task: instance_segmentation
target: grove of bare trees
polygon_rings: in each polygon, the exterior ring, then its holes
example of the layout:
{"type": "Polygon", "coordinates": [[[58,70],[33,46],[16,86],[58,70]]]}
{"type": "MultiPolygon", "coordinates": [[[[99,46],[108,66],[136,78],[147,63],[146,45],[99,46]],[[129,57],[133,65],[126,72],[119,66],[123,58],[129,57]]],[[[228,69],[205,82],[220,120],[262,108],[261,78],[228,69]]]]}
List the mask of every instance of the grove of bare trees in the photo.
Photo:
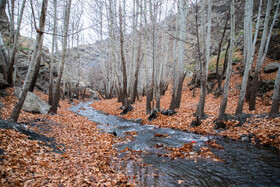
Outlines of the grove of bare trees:
{"type": "MultiPolygon", "coordinates": [[[[200,88],[200,98],[194,115],[197,119],[196,123],[198,126],[205,115],[206,98],[208,93],[217,85],[217,97],[221,95],[221,99],[219,119],[225,114],[230,84],[234,54],[237,48],[236,39],[242,35],[243,49],[243,76],[238,103],[235,114],[242,114],[244,102],[248,101],[250,111],[255,109],[258,85],[261,69],[268,50],[270,40],[277,17],[280,1],[270,0],[246,0],[245,2],[236,0],[226,0],[224,9],[225,13],[221,26],[219,38],[214,33],[214,26],[217,22],[213,4],[219,0],[200,1],[188,0],[129,0],[102,0],[90,1],[68,0],[59,1],[55,0],[32,1],[0,0],[0,15],[7,13],[9,20],[9,37],[4,37],[2,33],[0,39],[1,63],[3,78],[12,87],[16,81],[17,57],[20,45],[21,29],[29,27],[31,35],[36,32],[35,44],[29,51],[31,57],[27,73],[22,88],[22,92],[11,116],[10,120],[17,121],[28,90],[33,92],[40,70],[42,49],[46,44],[51,50],[48,79],[48,102],[52,107],[52,112],[56,113],[59,106],[59,101],[67,91],[70,98],[73,80],[78,80],[78,86],[83,76],[88,78],[90,74],[100,74],[100,81],[97,90],[106,100],[115,97],[123,104],[123,114],[133,109],[132,104],[142,96],[146,96],[146,113],[150,114],[154,111],[161,111],[161,97],[170,86],[172,94],[168,110],[174,111],[180,107],[185,77],[196,73],[196,82],[200,88]],[[78,58],[71,59],[71,54],[84,42],[85,32],[87,38],[92,38],[98,53],[99,72],[82,71],[88,74],[81,73],[82,62],[79,53],[78,58]],[[216,64],[216,81],[214,85],[209,84],[210,64],[213,55],[218,53],[216,64]],[[224,52],[223,73],[219,72],[221,53],[224,52]],[[243,10],[244,20],[235,21],[239,10],[243,10]],[[191,29],[194,37],[190,37],[191,29]],[[58,73],[54,77],[54,72],[58,73]],[[243,24],[243,28],[239,27],[243,24]]],[[[278,71],[272,99],[271,113],[279,113],[279,83],[280,76],[278,71]]]]}

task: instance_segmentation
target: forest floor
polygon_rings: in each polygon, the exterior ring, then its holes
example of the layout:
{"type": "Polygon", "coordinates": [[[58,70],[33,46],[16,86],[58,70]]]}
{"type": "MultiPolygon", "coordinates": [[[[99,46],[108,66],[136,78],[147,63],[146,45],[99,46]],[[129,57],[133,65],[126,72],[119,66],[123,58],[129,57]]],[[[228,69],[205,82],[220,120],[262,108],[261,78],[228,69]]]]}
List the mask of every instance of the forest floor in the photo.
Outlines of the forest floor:
{"type": "MultiPolygon", "coordinates": [[[[115,136],[99,131],[95,124],[84,117],[75,114],[67,109],[72,106],[65,101],[60,101],[60,106],[58,110],[58,114],[52,115],[47,115],[33,114],[22,111],[18,123],[35,132],[23,134],[12,129],[0,128],[0,176],[1,174],[0,186],[93,186],[134,186],[133,179],[129,179],[128,175],[118,168],[120,161],[117,150],[111,146],[119,141],[115,136]]],[[[0,101],[6,106],[2,111],[2,118],[7,120],[16,102],[13,88],[8,88],[6,97],[0,97],[0,101]]],[[[47,102],[47,96],[39,92],[35,93],[47,102]]]]}
{"type": "MultiPolygon", "coordinates": [[[[243,115],[238,118],[234,117],[235,109],[236,109],[240,90],[238,89],[242,82],[242,78],[237,69],[238,65],[233,68],[233,73],[231,78],[228,102],[226,112],[232,119],[224,122],[227,128],[215,130],[215,120],[218,118],[221,97],[215,98],[213,93],[208,94],[206,99],[205,110],[208,119],[203,120],[201,125],[197,127],[193,127],[190,125],[193,120],[195,120],[194,116],[200,95],[200,89],[196,89],[196,96],[193,98],[193,92],[188,88],[187,84],[191,78],[187,78],[184,83],[180,109],[178,109],[176,114],[172,116],[166,116],[159,113],[157,118],[152,121],[148,121],[148,115],[146,113],[146,97],[141,97],[133,106],[134,109],[127,114],[123,115],[119,115],[122,111],[117,109],[121,108],[121,103],[117,102],[116,98],[108,100],[101,100],[92,104],[95,109],[103,111],[111,115],[116,115],[126,119],[134,120],[140,118],[143,120],[143,124],[154,125],[161,127],[168,127],[201,134],[210,135],[216,135],[242,141],[250,142],[273,147],[280,149],[280,117],[276,116],[272,118],[268,115],[272,102],[271,97],[273,94],[273,90],[269,91],[262,97],[257,97],[256,105],[256,109],[252,111],[249,111],[248,103],[244,103],[243,115]]],[[[161,97],[160,109],[168,109],[171,99],[171,88],[168,89],[165,95],[161,97]]],[[[276,72],[267,74],[262,73],[261,78],[264,80],[276,80],[276,72]]],[[[267,58],[264,63],[263,66],[276,61],[267,58]]]]}
{"type": "MultiPolygon", "coordinates": [[[[80,116],[68,110],[72,106],[66,101],[60,101],[60,106],[58,109],[58,114],[52,115],[33,114],[22,111],[18,123],[25,128],[32,130],[33,134],[26,131],[21,133],[13,129],[8,129],[2,128],[0,123],[0,176],[1,174],[0,186],[115,186],[135,186],[138,182],[121,169],[121,164],[122,160],[118,157],[119,153],[112,145],[122,140],[113,135],[102,132],[97,128],[97,124],[90,121],[85,117],[80,116]]],[[[238,140],[248,141],[274,147],[280,150],[280,116],[272,118],[267,115],[270,111],[272,91],[267,92],[263,97],[257,97],[256,111],[248,111],[248,103],[244,104],[244,113],[241,124],[237,117],[225,122],[227,128],[215,130],[215,121],[219,111],[220,97],[215,99],[213,93],[207,95],[205,110],[207,117],[198,128],[189,126],[194,119],[194,114],[198,103],[200,90],[196,89],[196,97],[193,97],[193,92],[188,89],[187,84],[190,78],[187,78],[184,83],[181,107],[174,116],[167,116],[160,114],[154,121],[148,121],[148,116],[145,111],[145,97],[140,97],[140,100],[133,104],[134,109],[127,114],[120,117],[128,119],[142,119],[144,124],[156,125],[160,127],[169,127],[186,131],[207,135],[216,135],[233,139],[238,140]]],[[[226,113],[233,116],[238,101],[239,93],[238,86],[240,86],[242,79],[235,66],[230,85],[230,89],[226,113]]],[[[121,110],[117,110],[122,106],[115,98],[110,100],[101,100],[93,103],[92,105],[95,109],[103,111],[108,114],[120,116],[121,110]]],[[[5,97],[0,97],[0,101],[6,106],[1,111],[3,120],[8,119],[17,100],[14,94],[14,88],[7,88],[5,97]]],[[[171,98],[171,91],[169,87],[166,93],[161,99],[161,109],[168,109],[171,98]]],[[[276,73],[262,74],[262,80],[271,79],[275,80],[276,73]]],[[[47,101],[47,96],[39,92],[35,92],[42,100],[47,101]]],[[[266,59],[264,65],[274,61],[266,59]]],[[[76,100],[75,103],[81,102],[76,100]]]]}

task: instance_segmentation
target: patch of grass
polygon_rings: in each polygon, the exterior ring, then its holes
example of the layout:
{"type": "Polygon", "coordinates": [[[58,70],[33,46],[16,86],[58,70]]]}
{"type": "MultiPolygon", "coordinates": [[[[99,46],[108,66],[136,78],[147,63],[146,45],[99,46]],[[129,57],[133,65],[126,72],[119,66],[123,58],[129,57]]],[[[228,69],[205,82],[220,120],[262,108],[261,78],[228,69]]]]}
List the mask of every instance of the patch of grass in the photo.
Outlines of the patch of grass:
{"type": "MultiPolygon", "coordinates": [[[[216,70],[216,64],[218,56],[215,56],[210,60],[209,65],[209,71],[211,72],[216,70]]],[[[224,58],[225,58],[226,51],[222,51],[220,54],[219,65],[219,69],[223,66],[224,62],[224,58]]]]}
{"type": "Polygon", "coordinates": [[[20,51],[25,50],[27,50],[28,52],[29,48],[28,47],[24,47],[20,46],[19,49],[20,51]]]}
{"type": "Polygon", "coordinates": [[[185,68],[187,71],[188,72],[195,72],[195,69],[196,65],[197,64],[193,63],[191,64],[190,64],[185,68]]]}
{"type": "Polygon", "coordinates": [[[241,52],[235,51],[233,55],[233,62],[241,62],[242,60],[242,55],[239,53],[241,52]]]}

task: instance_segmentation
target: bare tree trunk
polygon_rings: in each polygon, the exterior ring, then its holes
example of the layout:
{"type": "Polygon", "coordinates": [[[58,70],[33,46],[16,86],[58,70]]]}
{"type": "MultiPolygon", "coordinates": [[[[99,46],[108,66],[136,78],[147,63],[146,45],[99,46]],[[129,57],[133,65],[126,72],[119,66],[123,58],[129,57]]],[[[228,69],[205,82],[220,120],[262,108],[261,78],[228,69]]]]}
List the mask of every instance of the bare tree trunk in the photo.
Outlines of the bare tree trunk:
{"type": "Polygon", "coordinates": [[[216,92],[216,97],[218,97],[221,93],[221,87],[222,81],[219,80],[223,80],[223,76],[221,79],[220,77],[224,75],[220,75],[219,72],[219,65],[220,55],[221,51],[224,38],[226,33],[228,22],[230,15],[228,12],[227,17],[225,23],[225,25],[223,31],[221,40],[219,44],[218,54],[216,64],[216,77],[218,85],[216,92]]]}
{"type": "Polygon", "coordinates": [[[40,69],[41,60],[41,56],[43,44],[43,38],[42,38],[39,48],[37,57],[36,62],[35,69],[31,82],[30,86],[28,90],[28,91],[33,92],[38,78],[40,69]]]}
{"type": "Polygon", "coordinates": [[[279,109],[280,93],[280,68],[278,68],[278,71],[275,83],[274,90],[272,98],[272,103],[271,107],[270,114],[279,114],[279,109]]]}
{"type": "Polygon", "coordinates": [[[208,3],[208,28],[206,33],[205,14],[205,9],[204,0],[202,0],[202,13],[201,11],[202,17],[202,38],[203,54],[202,63],[201,82],[201,93],[199,102],[197,107],[196,114],[197,120],[197,124],[198,126],[201,122],[201,120],[204,115],[204,111],[206,98],[207,90],[207,83],[208,67],[210,56],[209,57],[210,53],[210,34],[211,30],[209,27],[211,27],[211,18],[212,0],[210,0],[209,5],[208,3]],[[207,34],[207,38],[206,36],[207,34]]]}
{"type": "Polygon", "coordinates": [[[230,46],[230,41],[229,39],[227,46],[225,54],[223,68],[222,72],[219,76],[218,81],[218,85],[217,90],[215,94],[215,98],[218,98],[222,91],[222,84],[225,73],[227,68],[228,60],[228,54],[230,46]]]}
{"type": "Polygon", "coordinates": [[[72,99],[72,90],[70,80],[68,83],[68,91],[69,103],[71,103],[72,99]]]}
{"type": "Polygon", "coordinates": [[[254,53],[254,51],[252,51],[252,18],[253,4],[253,0],[246,0],[245,11],[245,19],[248,24],[247,26],[248,28],[248,32],[247,37],[245,37],[247,41],[246,60],[245,68],[242,82],[241,89],[239,97],[238,106],[237,106],[235,114],[237,115],[242,113],[245,97],[246,90],[248,79],[250,68],[251,70],[252,61],[251,56],[252,58],[252,53],[254,53]]]}
{"type": "Polygon", "coordinates": [[[152,97],[151,86],[150,79],[151,81],[150,70],[150,65],[147,58],[148,48],[147,44],[148,42],[148,33],[147,28],[148,30],[147,16],[146,11],[147,13],[147,1],[144,1],[144,19],[145,27],[144,25],[145,31],[144,49],[144,61],[146,69],[146,103],[146,114],[150,114],[151,110],[151,105],[152,97]]]}
{"type": "Polygon", "coordinates": [[[52,105],[53,99],[53,74],[54,54],[54,50],[56,41],[57,25],[57,0],[54,0],[53,3],[54,11],[54,15],[53,32],[52,44],[51,55],[51,62],[49,64],[49,68],[50,72],[49,77],[49,92],[48,101],[49,105],[52,105]]]}
{"type": "Polygon", "coordinates": [[[125,108],[128,108],[129,106],[127,95],[127,81],[126,64],[124,54],[124,47],[123,30],[122,19],[123,19],[122,15],[122,11],[121,4],[119,6],[119,16],[120,32],[120,40],[121,56],[122,69],[123,81],[123,85],[122,92],[123,98],[122,103],[125,108]]]}
{"type": "Polygon", "coordinates": [[[271,8],[272,0],[268,0],[267,8],[266,12],[266,16],[264,26],[262,39],[261,44],[259,51],[258,58],[256,66],[250,94],[249,110],[254,110],[255,108],[257,94],[258,84],[260,74],[261,66],[262,66],[267,53],[268,48],[272,31],[273,28],[277,17],[278,8],[279,8],[280,1],[279,1],[275,12],[273,21],[270,27],[270,30],[268,35],[267,37],[268,26],[270,18],[270,12],[271,8]],[[265,50],[264,48],[265,45],[265,50]]]}
{"type": "Polygon", "coordinates": [[[41,9],[40,24],[39,28],[40,28],[37,32],[36,43],[34,51],[32,57],[25,80],[23,87],[23,89],[15,106],[9,119],[10,120],[16,122],[17,122],[21,110],[28,92],[28,87],[29,89],[31,79],[33,75],[36,59],[41,41],[43,36],[45,25],[46,14],[47,12],[48,0],[43,0],[42,6],[41,9]]]}
{"type": "Polygon", "coordinates": [[[136,63],[136,67],[134,77],[134,81],[132,91],[131,99],[131,103],[134,103],[136,99],[137,93],[138,95],[137,87],[138,85],[139,71],[142,59],[141,61],[141,35],[138,37],[140,37],[138,46],[138,50],[136,63]]]}
{"type": "Polygon", "coordinates": [[[18,21],[17,27],[17,31],[14,38],[13,47],[11,57],[10,63],[9,67],[7,80],[10,85],[13,85],[14,83],[13,79],[14,63],[15,65],[16,56],[18,45],[19,31],[20,31],[22,19],[25,6],[26,0],[23,0],[20,12],[20,15],[18,21]]]}
{"type": "Polygon", "coordinates": [[[54,92],[55,91],[53,99],[52,108],[53,112],[56,113],[57,113],[57,109],[60,98],[60,86],[62,75],[63,74],[66,52],[67,43],[67,39],[69,24],[70,15],[71,7],[72,0],[69,0],[66,8],[65,11],[64,29],[63,34],[63,41],[62,52],[60,68],[57,82],[55,88],[54,92]]]}
{"type": "Polygon", "coordinates": [[[195,17],[196,31],[197,47],[197,51],[199,59],[198,58],[199,62],[198,65],[197,63],[195,74],[196,74],[194,86],[193,92],[193,96],[194,98],[196,94],[195,93],[196,87],[198,80],[198,75],[201,74],[202,61],[201,56],[200,46],[199,35],[198,16],[199,18],[198,11],[198,4],[197,0],[196,1],[196,12],[195,17]],[[199,69],[201,70],[198,70],[199,69]]]}
{"type": "Polygon", "coordinates": [[[231,0],[231,17],[231,25],[230,42],[230,48],[228,61],[226,77],[223,94],[221,98],[220,109],[219,115],[218,119],[220,120],[225,113],[226,108],[227,104],[228,95],[230,79],[232,71],[232,61],[234,49],[235,35],[235,0],[231,0]]]}
{"type": "MultiPolygon", "coordinates": [[[[0,68],[2,65],[2,69],[1,67],[2,71],[4,80],[7,80],[8,66],[8,61],[6,52],[4,43],[3,42],[2,35],[0,31],[0,54],[1,52],[0,56],[1,56],[0,58],[1,64],[0,68]]],[[[1,17],[1,13],[0,15],[1,17]]]]}
{"type": "Polygon", "coordinates": [[[178,46],[179,30],[181,29],[180,24],[180,16],[181,12],[180,7],[180,0],[177,0],[177,8],[176,25],[175,36],[173,44],[173,57],[172,55],[174,66],[172,72],[172,83],[171,81],[172,87],[172,95],[170,104],[169,109],[173,110],[177,107],[175,105],[176,95],[176,89],[177,83],[176,76],[178,72],[177,73],[177,68],[176,66],[178,62],[177,54],[178,46]]]}
{"type": "Polygon", "coordinates": [[[184,41],[186,40],[186,34],[187,22],[186,22],[188,11],[188,5],[189,1],[181,0],[180,7],[181,11],[180,20],[180,24],[181,26],[179,34],[178,49],[179,56],[178,59],[178,69],[177,86],[176,91],[175,108],[180,108],[181,99],[182,93],[182,88],[184,79],[186,75],[185,69],[184,65],[185,65],[184,61],[185,53],[185,45],[184,41]]]}
{"type": "MultiPolygon", "coordinates": [[[[14,42],[15,34],[15,19],[14,21],[15,17],[15,12],[14,14],[15,6],[15,0],[11,0],[7,2],[8,8],[8,12],[10,20],[10,30],[9,37],[8,46],[9,44],[8,51],[8,55],[9,57],[13,56],[11,54],[10,45],[14,42]]],[[[9,62],[11,62],[11,59],[9,59],[9,62]]]]}

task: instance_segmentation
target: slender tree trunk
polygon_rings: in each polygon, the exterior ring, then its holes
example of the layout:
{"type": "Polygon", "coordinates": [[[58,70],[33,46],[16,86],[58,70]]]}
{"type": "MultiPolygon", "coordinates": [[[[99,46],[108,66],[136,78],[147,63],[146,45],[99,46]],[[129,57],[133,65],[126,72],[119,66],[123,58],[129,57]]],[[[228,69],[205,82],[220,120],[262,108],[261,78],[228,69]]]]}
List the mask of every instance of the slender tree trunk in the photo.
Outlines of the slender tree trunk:
{"type": "Polygon", "coordinates": [[[221,51],[224,38],[226,33],[228,22],[230,15],[228,12],[227,17],[225,23],[225,25],[223,31],[221,40],[219,44],[218,54],[216,64],[216,77],[218,85],[216,92],[216,97],[218,97],[221,93],[221,85],[222,81],[219,81],[224,79],[223,78],[223,77],[220,79],[221,76],[224,76],[219,74],[219,65],[220,55],[221,51]]]}
{"type": "Polygon", "coordinates": [[[202,38],[203,54],[202,63],[201,82],[201,93],[199,102],[197,107],[196,114],[198,126],[201,122],[201,120],[204,115],[204,111],[206,98],[207,90],[207,81],[208,67],[210,56],[209,57],[210,53],[210,34],[211,30],[209,27],[211,27],[211,18],[212,0],[210,0],[209,4],[208,5],[208,28],[206,33],[205,14],[204,10],[205,10],[204,0],[202,0],[202,10],[201,14],[202,20],[202,38]],[[207,34],[207,38],[206,36],[207,34]]]}
{"type": "Polygon", "coordinates": [[[249,110],[254,110],[255,108],[257,93],[259,79],[261,67],[262,66],[267,53],[268,48],[272,31],[273,28],[277,17],[278,8],[279,8],[280,1],[278,1],[278,4],[275,12],[273,21],[270,27],[270,30],[268,36],[267,35],[268,27],[270,16],[270,15],[272,0],[268,0],[267,6],[266,15],[264,26],[262,39],[261,44],[259,51],[258,58],[256,66],[250,94],[249,110]],[[265,45],[265,50],[264,48],[265,45]]]}
{"type": "Polygon", "coordinates": [[[184,65],[185,65],[184,61],[185,53],[185,45],[184,41],[186,40],[186,34],[187,22],[186,22],[188,11],[188,2],[190,1],[182,0],[181,0],[180,9],[181,9],[180,24],[181,26],[179,35],[178,48],[179,57],[178,58],[178,75],[177,80],[178,78],[176,91],[175,108],[180,108],[181,99],[182,93],[182,88],[184,79],[186,75],[185,69],[184,65]]]}
{"type": "Polygon", "coordinates": [[[146,15],[147,9],[147,1],[145,0],[144,3],[144,19],[145,27],[144,25],[145,31],[144,49],[144,59],[146,74],[146,86],[145,90],[146,94],[146,114],[150,114],[151,110],[151,105],[152,97],[151,86],[150,79],[151,81],[150,70],[150,65],[147,58],[148,48],[148,32],[147,13],[146,15]]]}
{"type": "Polygon", "coordinates": [[[138,50],[136,63],[136,67],[134,77],[134,81],[132,91],[131,99],[131,103],[134,103],[135,102],[138,91],[137,90],[138,83],[139,73],[141,62],[141,35],[138,37],[140,37],[138,46],[138,50]]]}
{"type": "Polygon", "coordinates": [[[10,85],[12,85],[14,84],[13,77],[14,66],[16,58],[16,56],[18,45],[19,31],[20,31],[22,19],[25,6],[26,0],[23,0],[20,12],[20,15],[18,21],[17,27],[17,31],[14,38],[13,47],[11,55],[11,58],[9,67],[7,80],[10,85]]]}
{"type": "Polygon", "coordinates": [[[69,24],[70,15],[71,7],[72,0],[69,0],[67,6],[65,10],[65,17],[64,24],[63,39],[62,52],[60,68],[57,82],[55,87],[55,91],[53,99],[52,108],[53,112],[56,113],[57,113],[57,109],[60,98],[60,85],[63,72],[64,68],[65,58],[66,55],[67,39],[69,24]]]}
{"type": "Polygon", "coordinates": [[[68,83],[68,90],[69,104],[71,102],[72,98],[72,90],[70,80],[68,83]]]}
{"type": "Polygon", "coordinates": [[[56,41],[57,25],[57,0],[54,0],[53,3],[54,11],[54,15],[53,32],[52,41],[51,58],[51,62],[49,64],[49,68],[50,72],[49,77],[49,92],[48,101],[49,105],[52,105],[53,99],[53,73],[54,67],[53,69],[54,59],[54,50],[56,41]]]}
{"type": "Polygon", "coordinates": [[[272,98],[272,103],[271,107],[270,114],[279,114],[279,109],[280,93],[280,68],[278,68],[278,71],[275,83],[274,90],[272,98]]]}
{"type": "Polygon", "coordinates": [[[252,61],[251,56],[252,58],[252,53],[254,53],[254,51],[252,51],[252,18],[253,4],[253,0],[246,0],[245,11],[245,19],[248,24],[247,26],[248,28],[248,33],[246,39],[247,40],[246,61],[244,73],[242,82],[241,89],[239,97],[238,106],[237,106],[235,114],[238,115],[238,114],[242,114],[245,97],[247,84],[249,75],[250,68],[251,70],[252,61]]]}
{"type": "Polygon", "coordinates": [[[173,52],[172,57],[174,65],[172,72],[172,95],[170,104],[169,109],[174,110],[176,108],[175,104],[176,96],[177,78],[177,76],[176,76],[178,72],[177,71],[178,68],[176,67],[177,65],[178,60],[177,56],[178,44],[179,32],[181,28],[180,25],[180,13],[181,15],[180,2],[182,1],[178,0],[177,1],[177,8],[176,25],[175,36],[173,44],[173,52]]]}
{"type": "Polygon", "coordinates": [[[25,80],[23,87],[23,89],[15,106],[9,119],[10,120],[16,122],[17,122],[21,110],[28,92],[28,87],[29,89],[31,79],[33,75],[36,58],[38,53],[39,47],[40,44],[42,39],[45,26],[46,13],[47,13],[48,0],[43,0],[41,11],[40,22],[40,27],[39,25],[40,30],[37,31],[36,43],[32,57],[25,80]]]}
{"type": "Polygon", "coordinates": [[[123,20],[122,13],[122,9],[120,4],[119,7],[119,16],[120,32],[120,40],[121,56],[122,69],[123,81],[123,87],[122,92],[123,98],[122,103],[125,108],[128,108],[129,105],[127,95],[127,81],[126,64],[124,54],[124,46],[123,31],[122,18],[123,20]]]}
{"type": "Polygon", "coordinates": [[[201,55],[200,47],[199,34],[198,17],[199,17],[198,12],[198,4],[197,0],[196,1],[196,12],[195,17],[196,31],[197,47],[197,51],[199,59],[198,58],[199,62],[196,66],[196,69],[195,74],[196,74],[194,86],[193,92],[193,96],[194,98],[196,94],[195,93],[196,87],[198,80],[198,75],[202,74],[201,73],[202,62],[201,55]]]}
{"type": "MultiPolygon", "coordinates": [[[[8,11],[10,20],[10,31],[9,36],[8,47],[9,45],[8,50],[8,54],[9,58],[13,55],[11,55],[10,45],[13,44],[15,36],[15,19],[14,21],[15,17],[14,11],[15,9],[15,0],[11,0],[7,2],[8,7],[8,11]]],[[[11,63],[11,59],[9,59],[9,63],[10,61],[11,63]]]]}
{"type": "Polygon", "coordinates": [[[4,43],[3,41],[1,31],[0,34],[0,54],[1,52],[0,57],[1,55],[0,60],[2,65],[2,69],[3,75],[4,80],[7,80],[8,66],[8,61],[6,52],[4,43]]]}
{"type": "Polygon", "coordinates": [[[231,24],[230,41],[230,45],[229,56],[228,61],[226,78],[224,88],[223,94],[221,98],[220,109],[219,115],[218,119],[220,120],[225,113],[226,108],[227,104],[228,95],[230,79],[232,71],[232,61],[234,49],[235,35],[235,0],[231,0],[231,17],[231,24]]]}
{"type": "Polygon", "coordinates": [[[35,69],[31,82],[30,86],[28,90],[28,91],[33,92],[38,78],[40,69],[41,60],[41,56],[43,44],[43,37],[42,39],[39,47],[38,54],[36,61],[35,69]]]}

